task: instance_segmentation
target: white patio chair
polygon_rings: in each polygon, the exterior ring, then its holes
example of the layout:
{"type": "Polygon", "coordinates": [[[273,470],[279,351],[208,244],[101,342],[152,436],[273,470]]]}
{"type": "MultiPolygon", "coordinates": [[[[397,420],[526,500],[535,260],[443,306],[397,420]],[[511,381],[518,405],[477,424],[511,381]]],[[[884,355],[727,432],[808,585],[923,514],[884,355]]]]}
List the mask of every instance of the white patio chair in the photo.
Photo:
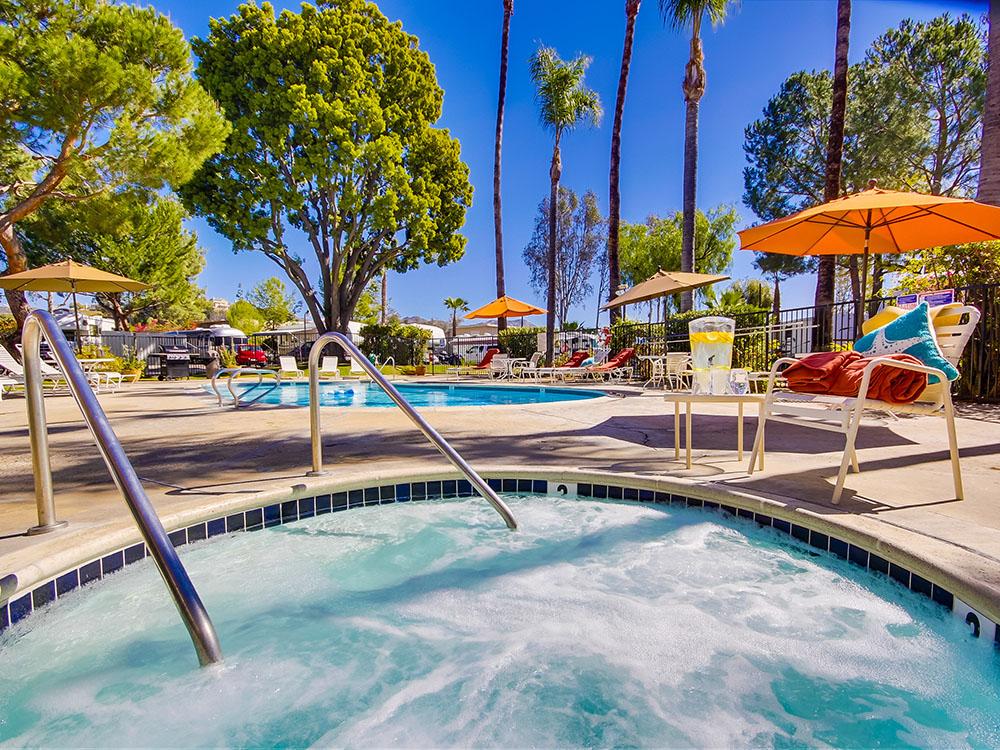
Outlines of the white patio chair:
{"type": "Polygon", "coordinates": [[[321,363],[318,373],[320,377],[327,375],[332,375],[334,379],[340,379],[339,364],[339,360],[337,356],[329,356],[323,355],[321,363]]]}
{"type": "Polygon", "coordinates": [[[297,379],[302,377],[305,373],[300,369],[299,369],[295,358],[291,356],[279,356],[279,377],[284,377],[287,373],[297,379]]]}
{"type": "Polygon", "coordinates": [[[502,353],[494,355],[489,364],[489,377],[492,379],[505,379],[510,373],[508,359],[507,355],[502,353]]]}
{"type": "MultiPolygon", "coordinates": [[[[796,358],[784,357],[776,361],[770,370],[765,398],[762,405],[748,472],[752,474],[765,437],[767,421],[783,422],[845,434],[845,446],[832,500],[835,505],[840,501],[849,465],[856,472],[860,471],[855,448],[856,439],[865,411],[940,416],[945,418],[956,499],[964,499],[960,462],[950,385],[945,374],[938,369],[880,357],[872,358],[865,369],[857,397],[830,396],[778,391],[775,386],[783,367],[796,362],[796,358]],[[898,405],[866,397],[871,374],[878,367],[894,367],[936,376],[939,381],[927,387],[913,404],[898,405]]],[[[956,365],[980,318],[980,312],[976,307],[964,306],[949,311],[949,316],[957,316],[963,323],[934,329],[941,351],[952,364],[956,365]]]]}
{"type": "MultiPolygon", "coordinates": [[[[20,384],[24,384],[24,370],[22,364],[18,362],[14,356],[4,347],[0,345],[0,370],[6,371],[9,376],[20,384]]],[[[40,362],[43,385],[47,382],[54,386],[66,382],[61,371],[42,361],[40,362]]]]}
{"type": "Polygon", "coordinates": [[[671,390],[680,390],[690,387],[690,381],[692,374],[690,353],[682,352],[671,352],[664,355],[662,360],[664,385],[671,390]]]}
{"type": "Polygon", "coordinates": [[[544,355],[542,352],[535,351],[532,355],[528,362],[517,363],[513,365],[512,374],[514,377],[522,379],[538,379],[539,375],[538,370],[539,370],[538,363],[544,355]]]}

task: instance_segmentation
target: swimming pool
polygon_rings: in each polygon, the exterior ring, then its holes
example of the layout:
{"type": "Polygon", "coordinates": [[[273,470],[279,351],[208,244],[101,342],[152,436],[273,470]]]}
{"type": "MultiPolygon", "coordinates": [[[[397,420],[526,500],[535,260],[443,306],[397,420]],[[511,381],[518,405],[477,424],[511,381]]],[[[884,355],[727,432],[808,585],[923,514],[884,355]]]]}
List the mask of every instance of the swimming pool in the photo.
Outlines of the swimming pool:
{"type": "MultiPolygon", "coordinates": [[[[527,404],[588,400],[605,395],[602,391],[530,386],[518,386],[411,383],[394,382],[393,384],[414,407],[479,406],[527,404]]],[[[387,407],[395,405],[378,386],[370,381],[329,381],[320,383],[320,403],[324,406],[363,407],[387,407]]],[[[308,382],[282,382],[279,387],[260,399],[259,403],[307,406],[309,402],[308,382]]],[[[241,399],[252,398],[256,392],[253,381],[236,383],[241,399]]],[[[228,392],[220,383],[220,390],[226,398],[228,392]]],[[[266,380],[263,389],[270,385],[266,380]]]]}
{"type": "Polygon", "coordinates": [[[522,527],[509,533],[480,498],[402,504],[324,515],[180,549],[219,630],[227,660],[218,668],[196,670],[188,639],[148,559],[56,603],[0,635],[0,672],[17,678],[0,681],[0,737],[18,745],[568,746],[653,745],[999,746],[1000,742],[1000,671],[995,654],[971,643],[965,629],[945,609],[896,585],[765,529],[716,513],[674,506],[506,495],[522,527]]]}

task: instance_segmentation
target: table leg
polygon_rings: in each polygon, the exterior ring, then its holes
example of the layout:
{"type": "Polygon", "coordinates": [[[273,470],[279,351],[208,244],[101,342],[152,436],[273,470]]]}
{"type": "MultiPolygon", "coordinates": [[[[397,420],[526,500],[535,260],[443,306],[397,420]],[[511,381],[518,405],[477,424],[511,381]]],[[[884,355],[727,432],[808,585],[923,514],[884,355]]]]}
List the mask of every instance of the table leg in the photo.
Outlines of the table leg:
{"type": "Polygon", "coordinates": [[[692,452],[692,406],[689,401],[686,406],[685,427],[686,455],[686,469],[692,469],[692,460],[691,456],[692,452]]]}
{"type": "Polygon", "coordinates": [[[675,460],[678,460],[680,456],[680,402],[675,400],[674,405],[674,424],[675,460]]]}
{"type": "Polygon", "coordinates": [[[738,404],[738,422],[737,427],[738,457],[738,461],[743,462],[744,444],[744,438],[743,434],[744,426],[744,406],[741,400],[738,404]]]}

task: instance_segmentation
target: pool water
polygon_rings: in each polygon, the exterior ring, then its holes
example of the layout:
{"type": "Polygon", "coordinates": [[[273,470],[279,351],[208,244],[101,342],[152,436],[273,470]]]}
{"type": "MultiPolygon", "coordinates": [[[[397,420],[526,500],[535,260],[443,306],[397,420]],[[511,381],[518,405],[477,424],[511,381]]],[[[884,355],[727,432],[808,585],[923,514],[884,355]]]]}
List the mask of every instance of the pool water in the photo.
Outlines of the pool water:
{"type": "Polygon", "coordinates": [[[226,659],[221,667],[199,670],[188,638],[148,559],[59,602],[0,634],[0,737],[17,746],[118,746],[673,746],[1000,747],[1000,670],[994,653],[970,642],[967,631],[946,610],[902,587],[825,555],[817,556],[786,537],[715,513],[677,507],[508,496],[522,528],[510,533],[481,499],[438,501],[358,509],[180,548],[219,631],[226,659]]]}
{"type": "MultiPolygon", "coordinates": [[[[602,391],[564,388],[521,386],[443,384],[419,384],[393,383],[413,407],[470,406],[511,405],[587,400],[605,395],[602,391]]],[[[320,383],[320,403],[324,406],[359,407],[387,407],[395,405],[379,386],[369,381],[329,381],[320,383]]],[[[286,382],[260,399],[259,403],[307,406],[309,402],[308,382],[286,382]]],[[[236,385],[242,399],[252,399],[257,392],[254,382],[246,382],[236,385]]],[[[219,387],[225,398],[230,395],[224,387],[219,387]]],[[[271,384],[264,380],[263,389],[271,384]]]]}

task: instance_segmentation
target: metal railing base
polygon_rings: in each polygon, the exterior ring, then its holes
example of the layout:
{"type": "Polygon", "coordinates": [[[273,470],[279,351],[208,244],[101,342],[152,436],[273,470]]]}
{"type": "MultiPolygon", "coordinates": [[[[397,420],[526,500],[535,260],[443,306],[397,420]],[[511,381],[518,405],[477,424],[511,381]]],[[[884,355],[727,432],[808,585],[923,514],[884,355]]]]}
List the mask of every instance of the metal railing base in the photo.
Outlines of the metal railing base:
{"type": "Polygon", "coordinates": [[[306,472],[305,476],[309,477],[313,477],[326,476],[330,474],[330,472],[323,470],[317,471],[311,470],[306,472]]]}
{"type": "Polygon", "coordinates": [[[49,533],[68,526],[68,521],[57,521],[51,523],[33,526],[27,529],[25,533],[29,536],[34,536],[49,533]]]}

